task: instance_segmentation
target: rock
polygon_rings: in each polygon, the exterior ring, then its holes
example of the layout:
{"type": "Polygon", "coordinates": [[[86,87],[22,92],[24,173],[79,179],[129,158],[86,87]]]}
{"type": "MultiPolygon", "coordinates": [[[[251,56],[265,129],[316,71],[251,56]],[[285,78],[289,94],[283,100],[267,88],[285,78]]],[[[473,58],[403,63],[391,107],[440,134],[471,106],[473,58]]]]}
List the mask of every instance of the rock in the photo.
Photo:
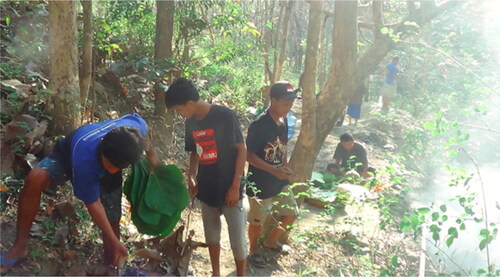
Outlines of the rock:
{"type": "Polygon", "coordinates": [[[68,260],[75,260],[77,257],[77,252],[74,250],[66,250],[68,251],[64,251],[63,255],[63,259],[68,260]]]}
{"type": "Polygon", "coordinates": [[[67,270],[65,275],[68,276],[84,276],[86,273],[86,266],[81,264],[74,264],[67,270]]]}
{"type": "Polygon", "coordinates": [[[58,228],[54,236],[54,241],[58,246],[62,247],[66,245],[69,234],[69,227],[67,226],[63,226],[58,228]]]}
{"type": "Polygon", "coordinates": [[[396,147],[392,144],[387,144],[382,147],[385,149],[390,150],[392,150],[390,151],[395,150],[396,147]]]}
{"type": "Polygon", "coordinates": [[[61,263],[54,259],[48,259],[40,263],[41,271],[39,275],[42,276],[57,276],[61,275],[61,270],[63,269],[63,265],[61,263]]]}

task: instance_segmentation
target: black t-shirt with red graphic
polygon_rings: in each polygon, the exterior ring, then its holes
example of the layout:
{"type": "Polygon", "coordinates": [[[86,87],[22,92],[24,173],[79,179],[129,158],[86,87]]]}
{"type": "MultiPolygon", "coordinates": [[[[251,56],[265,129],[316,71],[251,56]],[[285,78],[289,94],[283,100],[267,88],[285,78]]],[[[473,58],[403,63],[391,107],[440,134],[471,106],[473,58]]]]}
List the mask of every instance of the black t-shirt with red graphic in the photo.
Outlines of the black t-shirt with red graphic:
{"type": "MultiPolygon", "coordinates": [[[[288,141],[287,134],[288,125],[285,117],[284,124],[279,125],[270,117],[269,110],[251,123],[249,127],[246,142],[248,152],[253,152],[259,157],[267,163],[275,167],[283,166],[286,155],[286,146],[288,141]]],[[[256,195],[259,199],[266,199],[275,196],[280,193],[283,187],[288,184],[288,180],[279,180],[273,175],[265,171],[259,169],[249,164],[249,175],[248,180],[255,183],[257,191],[256,195]]],[[[246,192],[248,196],[255,196],[254,188],[248,186],[246,192]]]]}
{"type": "MultiPolygon", "coordinates": [[[[220,207],[225,205],[226,194],[232,183],[234,178],[237,154],[236,144],[244,142],[240,126],[239,121],[234,112],[228,108],[216,105],[212,105],[206,116],[202,119],[198,120],[194,117],[186,120],[185,139],[185,150],[190,152],[195,151],[199,156],[199,162],[197,178],[198,186],[198,193],[196,197],[207,205],[214,207],[220,207]]],[[[242,197],[243,186],[240,186],[240,200],[242,197]]]]}

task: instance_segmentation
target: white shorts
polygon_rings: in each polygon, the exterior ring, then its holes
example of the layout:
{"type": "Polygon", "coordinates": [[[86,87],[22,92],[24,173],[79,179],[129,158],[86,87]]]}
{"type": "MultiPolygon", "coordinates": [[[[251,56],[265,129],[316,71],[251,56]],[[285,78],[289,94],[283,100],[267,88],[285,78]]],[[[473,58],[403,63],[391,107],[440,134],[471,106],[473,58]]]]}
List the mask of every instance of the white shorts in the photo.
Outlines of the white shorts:
{"type": "Polygon", "coordinates": [[[381,94],[383,97],[387,97],[392,98],[395,96],[397,87],[395,84],[390,84],[384,83],[384,84],[382,87],[382,92],[381,94]]]}

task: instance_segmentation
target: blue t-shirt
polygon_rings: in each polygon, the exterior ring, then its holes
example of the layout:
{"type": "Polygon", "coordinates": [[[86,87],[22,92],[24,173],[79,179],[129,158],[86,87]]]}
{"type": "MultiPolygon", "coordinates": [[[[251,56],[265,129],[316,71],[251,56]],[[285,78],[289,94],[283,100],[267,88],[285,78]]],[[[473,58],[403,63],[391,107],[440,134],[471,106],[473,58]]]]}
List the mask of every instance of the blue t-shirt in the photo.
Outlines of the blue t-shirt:
{"type": "Polygon", "coordinates": [[[396,65],[392,63],[390,63],[386,65],[387,72],[386,75],[386,83],[389,84],[395,84],[395,78],[399,71],[396,65]]]}
{"type": "Polygon", "coordinates": [[[71,178],[73,185],[75,196],[82,200],[85,204],[89,204],[98,200],[100,196],[100,180],[105,174],[109,174],[102,165],[98,152],[98,146],[104,136],[116,127],[125,126],[137,128],[144,137],[147,133],[147,126],[145,122],[139,115],[134,113],[126,115],[117,119],[113,119],[97,123],[85,125],[77,129],[71,136],[71,147],[70,151],[72,168],[71,178]]]}

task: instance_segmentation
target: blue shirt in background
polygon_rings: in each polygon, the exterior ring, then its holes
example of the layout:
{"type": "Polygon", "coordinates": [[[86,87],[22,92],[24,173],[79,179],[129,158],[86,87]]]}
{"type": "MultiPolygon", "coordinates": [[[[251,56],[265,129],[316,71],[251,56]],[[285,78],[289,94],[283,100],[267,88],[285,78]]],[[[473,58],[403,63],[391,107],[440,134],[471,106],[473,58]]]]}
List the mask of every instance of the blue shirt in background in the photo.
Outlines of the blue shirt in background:
{"type": "Polygon", "coordinates": [[[98,150],[99,143],[105,135],[116,127],[125,126],[137,128],[144,137],[147,133],[147,126],[145,122],[139,115],[134,113],[123,116],[117,119],[106,120],[106,121],[85,125],[77,129],[71,136],[71,146],[70,150],[72,171],[71,176],[75,196],[82,200],[85,204],[89,204],[98,200],[100,195],[100,180],[105,174],[109,174],[102,165],[98,150]]]}
{"type": "Polygon", "coordinates": [[[396,65],[392,63],[390,63],[386,65],[387,72],[386,75],[386,83],[391,85],[395,84],[395,78],[399,71],[396,65]]]}

